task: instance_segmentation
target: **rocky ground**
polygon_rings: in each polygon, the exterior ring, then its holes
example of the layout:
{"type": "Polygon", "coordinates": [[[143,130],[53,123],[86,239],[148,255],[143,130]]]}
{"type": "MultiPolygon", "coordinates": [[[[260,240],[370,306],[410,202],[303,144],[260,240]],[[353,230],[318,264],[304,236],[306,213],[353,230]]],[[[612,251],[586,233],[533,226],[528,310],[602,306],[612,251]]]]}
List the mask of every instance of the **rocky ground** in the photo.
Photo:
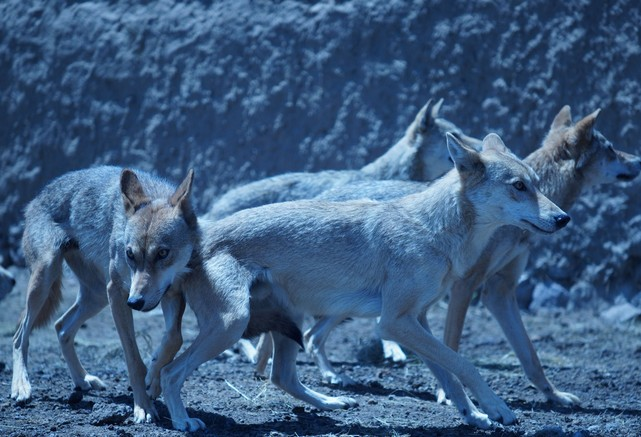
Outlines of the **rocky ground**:
{"type": "MultiPolygon", "coordinates": [[[[328,342],[329,357],[337,367],[361,384],[353,388],[343,389],[319,384],[319,372],[305,353],[299,353],[298,369],[305,384],[325,393],[353,396],[360,403],[356,409],[329,412],[319,411],[285,394],[270,383],[255,378],[252,366],[236,354],[228,354],[202,365],[187,381],[183,390],[183,398],[189,413],[205,422],[208,429],[195,435],[362,435],[593,436],[641,435],[641,324],[632,319],[624,323],[605,322],[598,307],[573,311],[547,310],[534,314],[524,314],[524,319],[550,379],[561,389],[575,394],[583,400],[580,408],[556,407],[545,402],[540,394],[528,383],[517,361],[495,323],[483,307],[472,307],[462,342],[462,353],[474,363],[495,391],[504,398],[519,418],[519,424],[482,432],[463,424],[454,408],[437,404],[435,398],[435,380],[423,364],[412,356],[405,366],[394,366],[380,361],[380,351],[373,339],[371,320],[355,320],[338,327],[328,342]]],[[[81,359],[89,371],[102,378],[109,386],[107,390],[81,394],[74,391],[52,326],[36,332],[32,337],[29,364],[34,397],[27,405],[17,405],[9,399],[11,380],[11,337],[24,300],[21,292],[14,292],[5,299],[0,320],[0,435],[13,436],[56,435],[64,436],[85,435],[117,436],[182,435],[172,429],[162,398],[155,403],[162,418],[157,424],[137,425],[131,422],[132,395],[129,390],[123,357],[109,310],[103,311],[80,331],[76,341],[81,359]]],[[[146,314],[135,314],[140,350],[146,358],[158,342],[163,319],[158,309],[146,314]]],[[[183,330],[187,342],[195,337],[197,329],[193,315],[188,311],[183,330]]],[[[431,312],[435,333],[441,331],[445,304],[439,304],[431,312]]],[[[73,281],[67,281],[63,309],[72,303],[75,291],[73,281]]],[[[26,278],[25,272],[18,272],[18,290],[23,290],[26,278]]]]}

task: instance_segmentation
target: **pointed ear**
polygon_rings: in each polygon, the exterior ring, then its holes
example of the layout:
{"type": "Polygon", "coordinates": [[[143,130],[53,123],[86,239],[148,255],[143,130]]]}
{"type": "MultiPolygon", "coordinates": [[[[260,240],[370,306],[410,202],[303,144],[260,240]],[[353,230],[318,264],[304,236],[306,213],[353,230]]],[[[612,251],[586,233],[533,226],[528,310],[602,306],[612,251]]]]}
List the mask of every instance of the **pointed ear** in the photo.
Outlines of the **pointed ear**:
{"type": "Polygon", "coordinates": [[[585,117],[575,124],[574,129],[576,135],[578,139],[588,140],[587,141],[591,140],[593,131],[594,125],[599,114],[601,110],[600,108],[585,117]]]}
{"type": "Polygon", "coordinates": [[[190,227],[195,227],[197,223],[197,218],[191,206],[190,197],[194,174],[193,169],[190,169],[186,177],[170,198],[170,203],[172,206],[180,208],[185,220],[190,227]]]}
{"type": "Polygon", "coordinates": [[[483,166],[482,164],[479,153],[467,146],[456,137],[449,132],[446,133],[448,150],[457,170],[462,177],[471,172],[483,166]]]}
{"type": "Polygon", "coordinates": [[[444,100],[443,98],[440,98],[432,108],[431,113],[431,115],[433,119],[437,118],[444,100]]]}
{"type": "Polygon", "coordinates": [[[415,129],[420,132],[423,133],[428,131],[431,125],[433,125],[433,118],[431,117],[431,113],[430,109],[432,102],[430,98],[427,103],[423,106],[416,116],[414,121],[415,129]]]}
{"type": "Polygon", "coordinates": [[[495,133],[490,133],[483,139],[482,146],[482,151],[494,150],[498,152],[512,155],[512,153],[505,145],[501,138],[495,133]]]}
{"type": "Polygon", "coordinates": [[[569,105],[565,105],[559,112],[555,117],[552,123],[551,127],[552,131],[562,127],[570,127],[572,122],[571,117],[571,111],[569,105]]]}
{"type": "Polygon", "coordinates": [[[120,184],[122,197],[126,214],[129,218],[132,215],[143,205],[150,202],[149,198],[145,193],[143,188],[136,174],[131,169],[123,169],[121,173],[120,184]]]}

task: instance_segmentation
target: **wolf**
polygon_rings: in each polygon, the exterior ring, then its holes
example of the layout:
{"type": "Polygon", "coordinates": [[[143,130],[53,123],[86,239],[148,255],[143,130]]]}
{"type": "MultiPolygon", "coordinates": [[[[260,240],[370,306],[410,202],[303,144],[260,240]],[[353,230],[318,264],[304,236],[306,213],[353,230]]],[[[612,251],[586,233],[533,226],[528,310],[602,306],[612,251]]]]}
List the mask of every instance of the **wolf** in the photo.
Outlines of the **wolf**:
{"type": "MultiPolygon", "coordinates": [[[[76,301],[55,324],[62,352],[75,385],[83,390],[104,389],[105,385],[98,377],[88,374],[78,359],[74,346],[74,338],[81,325],[109,303],[124,352],[134,399],[134,422],[151,422],[158,415],[145,387],[146,368],[140,356],[133,330],[132,308],[143,309],[140,301],[128,297],[133,291],[150,289],[163,294],[173,287],[178,287],[181,280],[197,263],[196,251],[200,237],[197,219],[188,200],[194,174],[191,170],[178,189],[166,181],[145,172],[106,166],[68,173],[49,183],[35,199],[28,204],[25,213],[25,228],[22,241],[26,261],[31,272],[28,284],[26,306],[13,339],[13,373],[11,397],[19,402],[26,402],[32,395],[27,369],[29,338],[32,330],[46,324],[52,317],[61,301],[61,282],[63,262],[67,263],[78,279],[80,286],[76,301]],[[132,237],[144,238],[144,244],[132,237]]],[[[246,325],[246,335],[274,329],[300,342],[300,332],[294,324],[263,310],[257,310],[251,325],[246,325]]],[[[178,294],[167,293],[168,297],[163,302],[167,319],[174,320],[173,305],[184,306],[184,300],[175,298],[178,294]]],[[[167,336],[181,329],[179,325],[167,325],[167,336]]]]}
{"type": "MultiPolygon", "coordinates": [[[[227,218],[202,224],[201,274],[186,277],[182,287],[186,299],[196,316],[200,331],[193,343],[178,357],[160,368],[160,384],[175,428],[193,431],[204,427],[203,421],[188,416],[180,397],[180,391],[185,380],[199,365],[221,353],[231,341],[228,327],[248,318],[245,301],[254,298],[269,302],[286,312],[286,318],[300,324],[304,315],[370,317],[379,316],[378,329],[381,337],[399,342],[423,359],[446,389],[466,423],[485,428],[490,427],[493,419],[511,425],[517,418],[503,401],[489,388],[473,365],[432,336],[426,316],[427,308],[446,294],[453,282],[468,270],[469,259],[477,259],[497,227],[509,224],[536,232],[551,233],[563,228],[571,218],[537,189],[538,179],[534,171],[511,154],[497,135],[491,133],[483,141],[483,152],[477,152],[448,134],[447,143],[455,168],[421,192],[388,202],[362,201],[336,202],[305,200],[272,204],[240,211],[227,218]],[[233,309],[210,298],[213,292],[201,283],[204,276],[214,287],[214,296],[237,296],[229,301],[238,303],[233,309]],[[463,384],[471,390],[485,413],[478,410],[464,391],[463,384]]],[[[352,398],[325,396],[306,387],[299,381],[296,371],[297,344],[278,332],[271,332],[274,348],[271,381],[291,395],[321,409],[347,408],[356,404],[352,398]]],[[[164,295],[155,290],[141,290],[128,298],[144,301],[141,310],[153,309],[164,295]]]]}
{"type": "Polygon", "coordinates": [[[1,266],[0,267],[0,301],[5,298],[7,294],[11,292],[16,283],[16,281],[12,273],[8,270],[1,266]]]}
{"type": "MultiPolygon", "coordinates": [[[[62,299],[61,282],[63,262],[67,263],[80,282],[76,302],[56,321],[55,326],[63,355],[75,386],[83,390],[104,389],[106,385],[97,377],[86,372],[79,360],[74,347],[74,337],[83,323],[108,305],[108,286],[113,290],[116,284],[126,284],[130,278],[123,245],[128,213],[123,206],[120,187],[121,168],[104,166],[95,168],[70,172],[52,181],[27,206],[25,212],[25,226],[22,242],[26,262],[30,270],[26,299],[26,306],[13,339],[13,372],[11,397],[19,402],[26,402],[33,395],[27,369],[29,337],[33,329],[44,326],[52,318],[62,299]]],[[[144,214],[152,210],[167,217],[166,229],[155,229],[160,239],[169,239],[165,242],[177,248],[168,254],[163,247],[158,247],[155,256],[162,266],[154,276],[134,278],[135,285],[144,281],[157,281],[157,287],[167,287],[175,278],[185,272],[195,243],[189,236],[189,223],[174,219],[175,211],[183,201],[173,186],[166,181],[144,172],[138,172],[151,206],[145,209],[144,214]]],[[[129,368],[134,398],[134,422],[149,421],[157,415],[153,404],[146,394],[144,384],[133,384],[137,377],[144,379],[146,369],[141,359],[133,336],[121,339],[128,344],[124,349],[133,367],[129,368]]],[[[111,300],[116,326],[126,325],[128,329],[133,327],[132,311],[112,292],[111,300]]],[[[188,221],[197,221],[193,215],[188,221]]]]}
{"type": "MultiPolygon", "coordinates": [[[[578,405],[580,401],[576,395],[558,390],[548,379],[522,321],[516,298],[516,286],[526,266],[533,242],[539,237],[536,233],[514,227],[504,227],[490,242],[477,263],[470,270],[462,280],[456,282],[451,290],[444,332],[444,343],[454,350],[458,350],[465,317],[474,291],[481,288],[481,300],[498,322],[521,363],[526,375],[536,388],[551,402],[566,406],[578,405]]],[[[600,112],[600,108],[573,124],[570,106],[565,105],[555,117],[541,147],[534,151],[524,159],[540,176],[540,190],[555,203],[565,210],[569,210],[583,192],[591,187],[603,184],[632,181],[641,173],[641,158],[614,148],[612,143],[594,127],[600,112]]],[[[446,400],[443,391],[438,392],[439,401],[446,400]]]]}
{"type": "Polygon", "coordinates": [[[413,121],[408,127],[403,137],[384,154],[374,161],[357,170],[328,170],[314,173],[304,172],[287,173],[255,181],[230,190],[217,199],[203,218],[214,220],[226,217],[240,210],[267,204],[304,199],[311,199],[330,189],[352,181],[369,179],[386,180],[390,179],[428,181],[435,179],[451,169],[452,164],[444,144],[444,134],[451,131],[469,146],[479,149],[481,143],[479,139],[467,135],[453,123],[439,116],[439,112],[443,103],[443,98],[433,105],[431,98],[420,110],[413,121]]]}
{"type": "MultiPolygon", "coordinates": [[[[443,341],[454,350],[458,350],[464,319],[474,291],[482,287],[482,299],[499,323],[521,362],[528,377],[549,401],[566,406],[578,404],[579,400],[575,395],[559,391],[547,378],[521,320],[515,296],[515,287],[526,265],[531,245],[540,235],[515,227],[503,227],[492,239],[477,261],[461,280],[455,281],[450,294],[443,341]]],[[[600,110],[595,111],[574,124],[571,120],[570,106],[564,106],[556,116],[541,147],[523,159],[541,176],[539,187],[543,193],[565,210],[569,209],[584,190],[593,186],[620,181],[630,181],[637,177],[641,169],[641,158],[616,149],[594,126],[600,110]]],[[[358,181],[330,190],[318,197],[340,201],[359,198],[386,201],[423,190],[424,186],[418,183],[395,181],[358,181]]],[[[348,376],[336,374],[325,355],[324,344],[331,330],[344,319],[338,317],[324,317],[305,333],[305,346],[319,366],[324,380],[343,385],[354,383],[348,376]]],[[[443,391],[439,390],[437,399],[441,402],[447,401],[443,391]]]]}
{"type": "MultiPolygon", "coordinates": [[[[438,100],[434,105],[430,99],[419,111],[401,139],[384,154],[374,161],[358,170],[328,170],[314,173],[304,172],[288,173],[267,178],[232,189],[217,200],[203,218],[213,220],[220,219],[240,210],[261,205],[280,202],[314,198],[326,192],[356,181],[383,180],[402,180],[431,181],[452,169],[452,163],[444,143],[445,133],[449,132],[457,136],[459,140],[478,150],[482,140],[466,135],[456,124],[438,115],[443,103],[443,99],[438,100]]],[[[261,337],[260,355],[249,341],[241,341],[238,346],[243,353],[251,362],[257,362],[257,374],[263,374],[271,351],[271,346],[265,337],[261,337]]],[[[397,362],[405,361],[406,357],[402,349],[393,343],[383,341],[384,358],[397,362]]],[[[338,384],[347,384],[353,382],[345,376],[339,376],[335,372],[325,369],[323,373],[325,379],[338,384]]],[[[323,354],[312,354],[322,368],[331,367],[323,354]]]]}

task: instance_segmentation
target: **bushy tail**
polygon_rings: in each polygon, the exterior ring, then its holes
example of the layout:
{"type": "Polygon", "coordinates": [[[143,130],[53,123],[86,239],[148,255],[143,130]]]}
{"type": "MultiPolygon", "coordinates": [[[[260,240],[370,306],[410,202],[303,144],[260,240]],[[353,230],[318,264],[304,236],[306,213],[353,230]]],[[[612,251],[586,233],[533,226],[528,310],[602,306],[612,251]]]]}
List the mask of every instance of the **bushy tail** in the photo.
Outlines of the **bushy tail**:
{"type": "Polygon", "coordinates": [[[52,284],[50,290],[42,307],[38,314],[35,316],[35,320],[33,326],[35,328],[39,328],[45,326],[50,322],[62,301],[62,284],[61,277],[58,277],[52,284]]]}

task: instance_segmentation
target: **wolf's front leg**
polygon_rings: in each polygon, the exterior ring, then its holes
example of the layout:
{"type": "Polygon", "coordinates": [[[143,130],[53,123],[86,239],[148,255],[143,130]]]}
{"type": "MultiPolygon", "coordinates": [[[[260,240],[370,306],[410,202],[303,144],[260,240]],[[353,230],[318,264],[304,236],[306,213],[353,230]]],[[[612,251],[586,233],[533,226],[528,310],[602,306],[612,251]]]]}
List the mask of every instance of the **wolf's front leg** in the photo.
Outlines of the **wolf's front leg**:
{"type": "MultiPolygon", "coordinates": [[[[380,318],[379,329],[382,337],[394,340],[413,351],[426,363],[433,363],[453,374],[461,383],[470,388],[484,411],[490,419],[505,424],[511,424],[516,422],[516,417],[501,398],[496,395],[486,383],[473,365],[434,337],[426,323],[424,315],[418,316],[407,314],[400,316],[394,316],[389,313],[380,318]]],[[[470,405],[458,392],[460,383],[438,376],[443,379],[442,383],[448,395],[452,396],[466,422],[484,428],[488,427],[487,422],[473,410],[470,414],[470,405]]]]}
{"type": "Polygon", "coordinates": [[[131,309],[126,305],[127,297],[127,292],[112,279],[107,286],[109,301],[115,323],[122,345],[128,370],[130,384],[132,388],[134,400],[134,419],[135,423],[149,423],[159,418],[152,401],[147,394],[145,388],[145,384],[146,368],[141,357],[136,343],[133,319],[131,309]]]}
{"type": "Polygon", "coordinates": [[[182,335],[181,326],[186,304],[183,294],[180,292],[168,293],[161,299],[161,305],[165,322],[165,332],[161,343],[152,356],[145,380],[146,388],[148,395],[153,399],[158,398],[162,392],[160,380],[160,373],[162,368],[167,364],[172,361],[182,345],[183,341],[182,335]]]}
{"type": "Polygon", "coordinates": [[[559,405],[570,406],[580,405],[580,400],[575,394],[560,391],[549,381],[545,374],[537,354],[524,326],[516,300],[515,289],[516,283],[512,281],[507,281],[505,276],[495,275],[489,280],[485,291],[482,296],[484,305],[489,309],[498,322],[521,363],[528,378],[546,397],[550,401],[559,405]]]}
{"type": "Polygon", "coordinates": [[[161,382],[163,390],[163,396],[169,411],[173,427],[178,430],[192,432],[207,428],[202,420],[189,417],[180,396],[180,392],[186,378],[201,364],[214,358],[234,344],[241,336],[249,320],[248,315],[235,317],[233,321],[228,316],[226,326],[219,315],[213,314],[206,321],[196,312],[199,319],[200,332],[194,341],[185,352],[161,369],[161,382]]]}
{"type": "MultiPolygon", "coordinates": [[[[468,278],[468,280],[459,280],[455,282],[450,291],[448,306],[444,329],[443,338],[445,345],[455,351],[459,350],[460,341],[467,312],[472,299],[473,293],[478,286],[478,280],[468,278]]],[[[442,388],[437,388],[437,402],[441,404],[449,404],[447,396],[442,388]]]]}

